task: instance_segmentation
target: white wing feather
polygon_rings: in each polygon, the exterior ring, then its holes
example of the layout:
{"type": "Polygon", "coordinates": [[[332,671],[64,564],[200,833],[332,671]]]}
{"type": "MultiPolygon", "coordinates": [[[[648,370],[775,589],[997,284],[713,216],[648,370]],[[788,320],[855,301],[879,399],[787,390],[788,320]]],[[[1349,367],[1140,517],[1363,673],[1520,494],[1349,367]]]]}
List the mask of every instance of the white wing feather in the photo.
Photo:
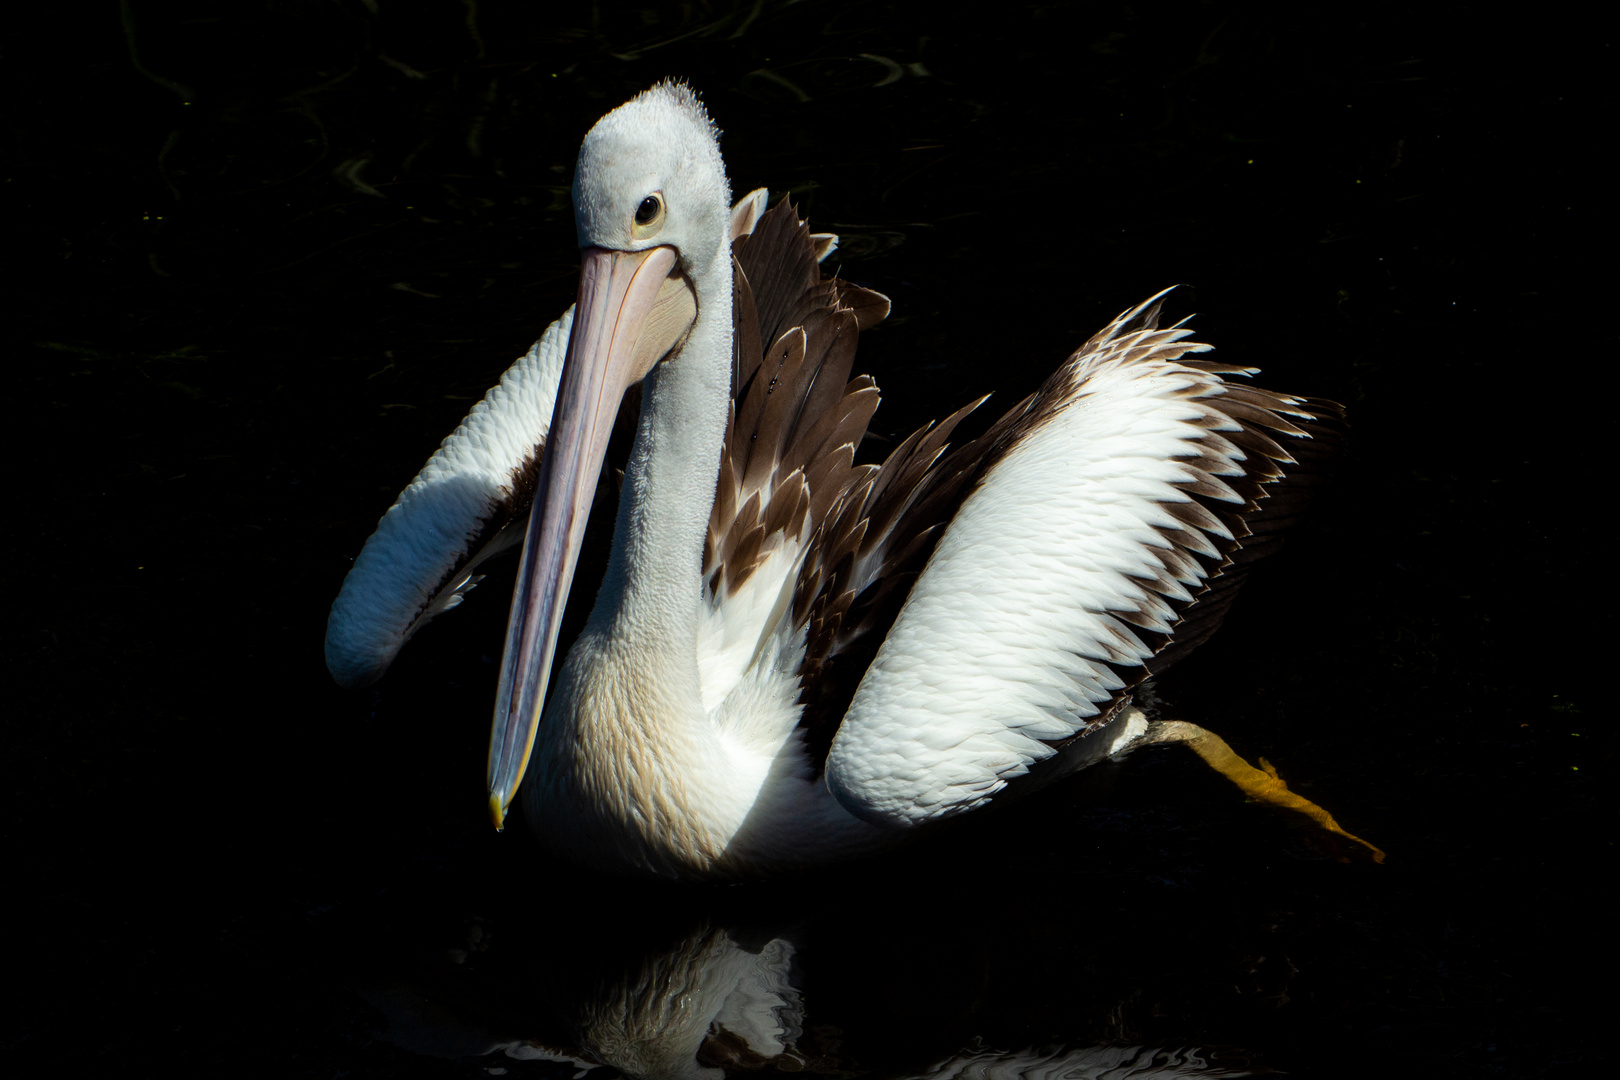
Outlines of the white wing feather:
{"type": "Polygon", "coordinates": [[[541,449],[548,432],[574,311],[572,305],[500,379],[433,455],[384,516],[355,561],[331,610],[324,652],[329,670],[340,685],[362,686],[380,678],[406,640],[433,616],[456,605],[476,581],[475,565],[494,550],[471,551],[493,515],[511,495],[514,476],[541,449]]]}
{"type": "MultiPolygon", "coordinates": [[[[1107,612],[1160,606],[1143,581],[1171,577],[1195,588],[1207,571],[1169,568],[1158,556],[1170,546],[1155,527],[1184,528],[1164,507],[1191,497],[1175,485],[1196,479],[1190,465],[1175,460],[1211,450],[1236,463],[1245,455],[1225,439],[1209,440],[1211,408],[1198,398],[1220,393],[1220,379],[1169,361],[1114,363],[1115,351],[1077,359],[1071,403],[1025,435],[987,474],[954,518],[861,683],[831,748],[826,770],[829,788],[850,811],[873,823],[905,828],[974,808],[1056,751],[1048,743],[1072,736],[1090,724],[1123,683],[1105,661],[1140,665],[1150,654],[1128,625],[1107,612]]],[[[1209,516],[1210,533],[1220,535],[1225,527],[1209,516]]]]}

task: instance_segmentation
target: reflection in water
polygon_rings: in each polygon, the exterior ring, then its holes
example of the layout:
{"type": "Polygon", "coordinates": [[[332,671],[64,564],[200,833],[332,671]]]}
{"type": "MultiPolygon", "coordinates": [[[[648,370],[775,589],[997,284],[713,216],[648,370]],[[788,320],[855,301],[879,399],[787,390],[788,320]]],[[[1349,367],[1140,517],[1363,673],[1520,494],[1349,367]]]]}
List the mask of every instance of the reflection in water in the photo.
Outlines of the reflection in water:
{"type": "Polygon", "coordinates": [[[804,1002],[790,975],[796,948],[785,938],[768,939],[756,952],[745,948],[724,931],[700,928],[669,952],[647,956],[640,967],[581,1003],[578,1029],[582,1043],[600,1060],[636,1077],[719,1077],[718,1065],[755,1069],[773,1067],[799,1072],[807,1066],[799,1048],[804,1032],[804,1002]]]}
{"type": "Polygon", "coordinates": [[[1248,1068],[1229,1068],[1209,1062],[1197,1049],[1167,1050],[1130,1046],[1126,1047],[1095,1047],[1076,1050],[1001,1052],[991,1050],[957,1055],[918,1075],[940,1080],[1022,1078],[1041,1080],[1120,1080],[1125,1078],[1234,1077],[1256,1075],[1248,1068]]]}
{"type": "MultiPolygon", "coordinates": [[[[367,989],[365,997],[388,1017],[384,1039],[413,1053],[452,1058],[484,1057],[487,1073],[511,1072],[538,1066],[544,1075],[588,1076],[607,1068],[632,1077],[717,1079],[735,1072],[864,1073],[957,1080],[995,1078],[1231,1077],[1264,1072],[1233,1056],[1184,1047],[1048,1042],[1035,1046],[1003,1048],[952,1021],[947,1024],[956,1045],[925,1044],[908,1015],[958,1012],[965,1001],[1008,1003],[1029,1015],[1039,1011],[1040,978],[1025,981],[1016,967],[986,984],[990,971],[977,969],[971,947],[952,951],[936,943],[918,968],[952,967],[961,959],[964,979],[925,980],[927,972],[895,968],[893,959],[916,955],[921,942],[902,940],[868,964],[840,964],[836,979],[806,971],[798,928],[763,935],[747,925],[723,929],[702,921],[672,942],[623,957],[617,970],[598,969],[593,979],[562,970],[571,960],[546,949],[507,959],[504,975],[492,967],[480,1000],[522,1002],[488,1025],[457,1019],[478,1006],[464,999],[468,972],[367,989]],[[818,1015],[816,986],[840,979],[883,988],[901,1000],[850,1016],[818,1015]],[[560,978],[572,985],[563,993],[548,993],[543,985],[560,978]]],[[[1075,1026],[1085,1028],[1094,1018],[1074,1017],[1075,1026]]],[[[839,999],[836,991],[819,996],[822,1003],[839,999]]]]}

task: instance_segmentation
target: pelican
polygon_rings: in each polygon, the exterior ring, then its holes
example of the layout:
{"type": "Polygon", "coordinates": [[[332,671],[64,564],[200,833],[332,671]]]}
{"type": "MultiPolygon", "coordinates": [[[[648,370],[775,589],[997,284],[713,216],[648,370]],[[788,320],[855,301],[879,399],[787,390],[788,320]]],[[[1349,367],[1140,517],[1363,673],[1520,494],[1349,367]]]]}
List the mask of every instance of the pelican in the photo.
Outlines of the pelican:
{"type": "Polygon", "coordinates": [[[500,674],[488,763],[490,813],[499,829],[525,777],[523,808],[536,835],[562,855],[609,870],[684,879],[738,878],[790,871],[877,850],[929,826],[1154,741],[1203,739],[1202,729],[1155,722],[1134,699],[1140,684],[1210,636],[1252,560],[1274,547],[1339,431],[1339,405],[1257,389],[1231,379],[1254,371],[1208,361],[1183,326],[1158,327],[1159,296],[1123,312],[979,437],[951,449],[947,439],[979,401],[904,438],[877,467],[853,460],[879,399],[873,380],[850,374],[859,333],[888,315],[888,298],[819,271],[837,237],[809,233],[786,200],[769,210],[763,189],[733,204],[715,126],[690,87],[666,80],[604,116],[583,139],[572,187],[582,266],[576,302],[480,402],[389,510],[353,565],[328,619],[326,662],[340,685],[375,680],[415,629],[461,600],[492,553],[523,546],[500,674]],[[606,572],[583,631],[551,678],[560,622],[615,420],[640,392],[606,572]]]}

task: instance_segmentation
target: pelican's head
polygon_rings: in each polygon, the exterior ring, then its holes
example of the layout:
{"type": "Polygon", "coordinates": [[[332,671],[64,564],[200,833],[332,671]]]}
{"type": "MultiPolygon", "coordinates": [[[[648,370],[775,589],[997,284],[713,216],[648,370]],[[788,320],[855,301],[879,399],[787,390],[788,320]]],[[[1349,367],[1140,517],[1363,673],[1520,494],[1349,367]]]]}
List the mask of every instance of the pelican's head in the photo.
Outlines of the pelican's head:
{"type": "Polygon", "coordinates": [[[686,272],[701,274],[716,257],[729,256],[729,187],[718,143],[718,134],[697,96],[687,85],[663,81],[600,119],[586,136],[577,159],[572,191],[580,248],[630,252],[661,246],[673,248],[686,272]]]}
{"type": "Polygon", "coordinates": [[[586,136],[578,157],[573,192],[582,261],[580,283],[565,362],[543,456],[510,618],[492,731],[488,773],[491,814],[498,828],[526,770],[536,735],[561,620],[598,475],[623,395],[656,365],[679,355],[704,303],[712,305],[729,334],[731,289],[729,189],[714,127],[693,91],[681,84],[664,81],[601,119],[586,136]]]}

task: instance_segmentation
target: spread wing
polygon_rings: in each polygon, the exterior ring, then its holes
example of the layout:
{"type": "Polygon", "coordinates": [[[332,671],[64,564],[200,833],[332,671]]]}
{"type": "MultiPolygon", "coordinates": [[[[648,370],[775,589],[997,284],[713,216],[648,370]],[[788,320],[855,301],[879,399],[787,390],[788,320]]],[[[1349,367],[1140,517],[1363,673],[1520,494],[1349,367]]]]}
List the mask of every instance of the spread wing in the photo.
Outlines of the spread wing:
{"type": "Polygon", "coordinates": [[[1205,360],[1184,328],[1158,328],[1158,296],[1123,314],[1073,355],[1047,383],[970,443],[950,451],[945,442],[977,402],[903,440],[879,467],[852,463],[878,399],[871,379],[850,376],[858,332],[887,314],[887,300],[819,273],[818,246],[785,202],[736,245],[734,404],[722,452],[703,564],[705,601],[698,652],[704,708],[714,711],[762,665],[796,664],[800,735],[811,766],[850,809],[877,824],[908,825],[969,808],[1112,719],[1146,675],[1163,670],[1214,631],[1252,561],[1275,547],[1336,440],[1338,407],[1248,388],[1224,377],[1250,372],[1205,360]]]}
{"type": "MultiPolygon", "coordinates": [[[[1157,328],[1159,296],[1124,313],[1067,360],[1042,389],[999,420],[986,435],[940,460],[918,501],[900,514],[899,535],[938,539],[902,604],[891,601],[853,642],[852,657],[871,655],[831,741],[825,768],[830,789],[851,812],[876,823],[906,828],[982,805],[1008,783],[1112,719],[1142,679],[1162,669],[1213,632],[1250,563],[1275,546],[1340,432],[1338,405],[1255,389],[1223,378],[1249,371],[1191,358],[1207,350],[1179,327],[1157,328]]],[[[846,620],[883,583],[852,574],[846,620]]]]}
{"type": "Polygon", "coordinates": [[[471,410],[387,511],[356,559],[329,614],[325,649],[328,668],[342,686],[363,686],[382,676],[405,641],[436,615],[455,606],[480,579],[479,567],[487,558],[514,547],[522,538],[551,417],[573,315],[571,306],[471,410]]]}

